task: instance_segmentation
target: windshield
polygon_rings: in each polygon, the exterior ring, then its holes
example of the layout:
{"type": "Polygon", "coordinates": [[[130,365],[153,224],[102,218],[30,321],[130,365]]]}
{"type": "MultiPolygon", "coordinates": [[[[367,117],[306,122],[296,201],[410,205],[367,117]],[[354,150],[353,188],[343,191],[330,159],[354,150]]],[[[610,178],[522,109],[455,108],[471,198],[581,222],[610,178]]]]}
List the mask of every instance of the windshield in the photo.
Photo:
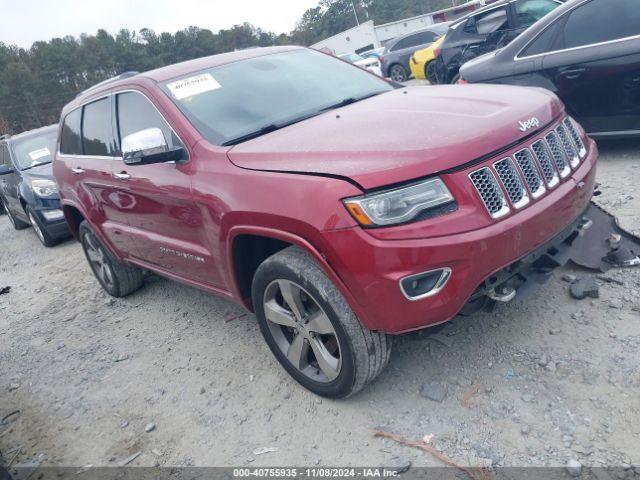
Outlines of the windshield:
{"type": "Polygon", "coordinates": [[[57,131],[54,129],[45,132],[28,136],[23,139],[18,139],[12,140],[12,144],[15,160],[19,169],[22,170],[30,168],[37,165],[51,163],[53,159],[53,153],[55,149],[57,137],[57,131]]]}
{"type": "Polygon", "coordinates": [[[210,143],[219,145],[235,143],[317,115],[331,108],[336,108],[394,88],[387,82],[358,68],[325,54],[311,50],[302,50],[268,55],[240,61],[198,72],[165,82],[162,88],[194,126],[210,143]]]}
{"type": "Polygon", "coordinates": [[[345,54],[339,55],[339,58],[348,61],[352,63],[365,59],[361,56],[357,54],[353,53],[350,54],[345,54]]]}

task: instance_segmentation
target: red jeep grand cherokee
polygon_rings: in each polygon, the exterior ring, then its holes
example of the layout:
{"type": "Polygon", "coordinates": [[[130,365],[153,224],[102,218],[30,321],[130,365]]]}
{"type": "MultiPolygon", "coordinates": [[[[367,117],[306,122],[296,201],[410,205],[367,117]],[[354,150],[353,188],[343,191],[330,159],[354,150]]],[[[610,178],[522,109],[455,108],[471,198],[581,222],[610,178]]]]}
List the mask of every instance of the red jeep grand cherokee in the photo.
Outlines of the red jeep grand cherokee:
{"type": "Polygon", "coordinates": [[[593,192],[597,148],[554,95],[544,90],[494,86],[456,86],[401,88],[341,60],[305,48],[286,47],[242,51],[195,60],[138,75],[128,74],[89,89],[63,109],[55,169],[66,217],[102,287],[117,298],[139,289],[146,269],[234,300],[255,312],[265,340],[280,363],[302,385],[320,395],[342,398],[359,390],[382,371],[389,358],[392,343],[390,335],[439,324],[491,301],[507,301],[564,261],[571,242],[588,221],[582,217],[593,192]]]}

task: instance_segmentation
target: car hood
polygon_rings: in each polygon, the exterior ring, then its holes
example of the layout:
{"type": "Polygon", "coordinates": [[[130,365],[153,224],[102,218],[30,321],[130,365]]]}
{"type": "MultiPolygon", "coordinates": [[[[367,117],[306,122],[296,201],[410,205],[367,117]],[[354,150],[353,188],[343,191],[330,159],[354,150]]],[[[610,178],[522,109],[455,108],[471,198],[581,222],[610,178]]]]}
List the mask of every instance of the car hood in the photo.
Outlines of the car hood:
{"type": "Polygon", "coordinates": [[[396,90],[332,111],[237,145],[228,151],[229,159],[237,166],[248,169],[345,177],[357,183],[365,190],[418,178],[455,168],[514,144],[530,135],[533,131],[521,132],[519,123],[537,117],[541,129],[562,113],[563,106],[555,95],[543,89],[492,85],[454,85],[446,86],[412,87],[396,90]]]}
{"type": "Polygon", "coordinates": [[[22,171],[22,176],[26,178],[37,179],[43,179],[54,180],[52,169],[52,163],[47,163],[49,164],[39,165],[22,171]]]}

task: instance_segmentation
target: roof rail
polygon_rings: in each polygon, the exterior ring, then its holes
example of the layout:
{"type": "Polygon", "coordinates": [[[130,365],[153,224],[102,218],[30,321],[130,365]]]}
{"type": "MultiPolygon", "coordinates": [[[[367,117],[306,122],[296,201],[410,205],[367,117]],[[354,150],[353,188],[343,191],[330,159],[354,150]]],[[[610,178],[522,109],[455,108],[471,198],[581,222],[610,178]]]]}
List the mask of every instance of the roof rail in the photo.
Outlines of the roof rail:
{"type": "Polygon", "coordinates": [[[132,77],[140,73],[136,71],[127,71],[117,76],[107,79],[92,86],[80,92],[76,97],[76,98],[98,88],[120,80],[132,77]]]}

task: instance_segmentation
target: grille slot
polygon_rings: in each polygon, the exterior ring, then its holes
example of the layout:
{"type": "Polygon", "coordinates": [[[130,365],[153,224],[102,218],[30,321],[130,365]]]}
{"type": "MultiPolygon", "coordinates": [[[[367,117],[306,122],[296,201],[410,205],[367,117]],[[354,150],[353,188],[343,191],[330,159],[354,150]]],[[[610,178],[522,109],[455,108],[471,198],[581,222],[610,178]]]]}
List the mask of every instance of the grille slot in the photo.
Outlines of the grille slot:
{"type": "Polygon", "coordinates": [[[567,177],[571,172],[569,165],[567,162],[565,153],[558,137],[555,132],[551,132],[545,136],[545,139],[549,148],[554,161],[561,178],[567,177]]]}
{"type": "Polygon", "coordinates": [[[532,149],[534,154],[538,161],[547,185],[549,188],[553,188],[559,184],[559,177],[556,169],[554,166],[551,154],[544,141],[543,140],[539,140],[532,144],[532,149]]]}
{"type": "Polygon", "coordinates": [[[499,185],[492,172],[487,166],[471,173],[469,177],[474,185],[491,217],[495,219],[503,216],[509,213],[510,209],[499,185]]]}
{"type": "Polygon", "coordinates": [[[566,155],[570,162],[571,168],[575,169],[579,164],[580,159],[577,152],[572,140],[569,136],[569,134],[565,128],[561,123],[556,129],[556,131],[563,147],[566,155]]]}
{"type": "Polygon", "coordinates": [[[545,193],[546,189],[535,164],[532,155],[528,149],[523,149],[516,153],[514,156],[523,174],[532,196],[534,199],[538,198],[545,193]]]}
{"type": "Polygon", "coordinates": [[[566,117],[564,120],[564,124],[574,143],[578,149],[578,153],[580,158],[584,158],[586,154],[586,148],[582,140],[574,123],[570,117],[566,117]]]}
{"type": "Polygon", "coordinates": [[[530,200],[525,187],[521,180],[517,170],[511,158],[505,158],[493,164],[500,180],[505,188],[510,201],[516,209],[520,209],[528,204],[530,200]]]}

